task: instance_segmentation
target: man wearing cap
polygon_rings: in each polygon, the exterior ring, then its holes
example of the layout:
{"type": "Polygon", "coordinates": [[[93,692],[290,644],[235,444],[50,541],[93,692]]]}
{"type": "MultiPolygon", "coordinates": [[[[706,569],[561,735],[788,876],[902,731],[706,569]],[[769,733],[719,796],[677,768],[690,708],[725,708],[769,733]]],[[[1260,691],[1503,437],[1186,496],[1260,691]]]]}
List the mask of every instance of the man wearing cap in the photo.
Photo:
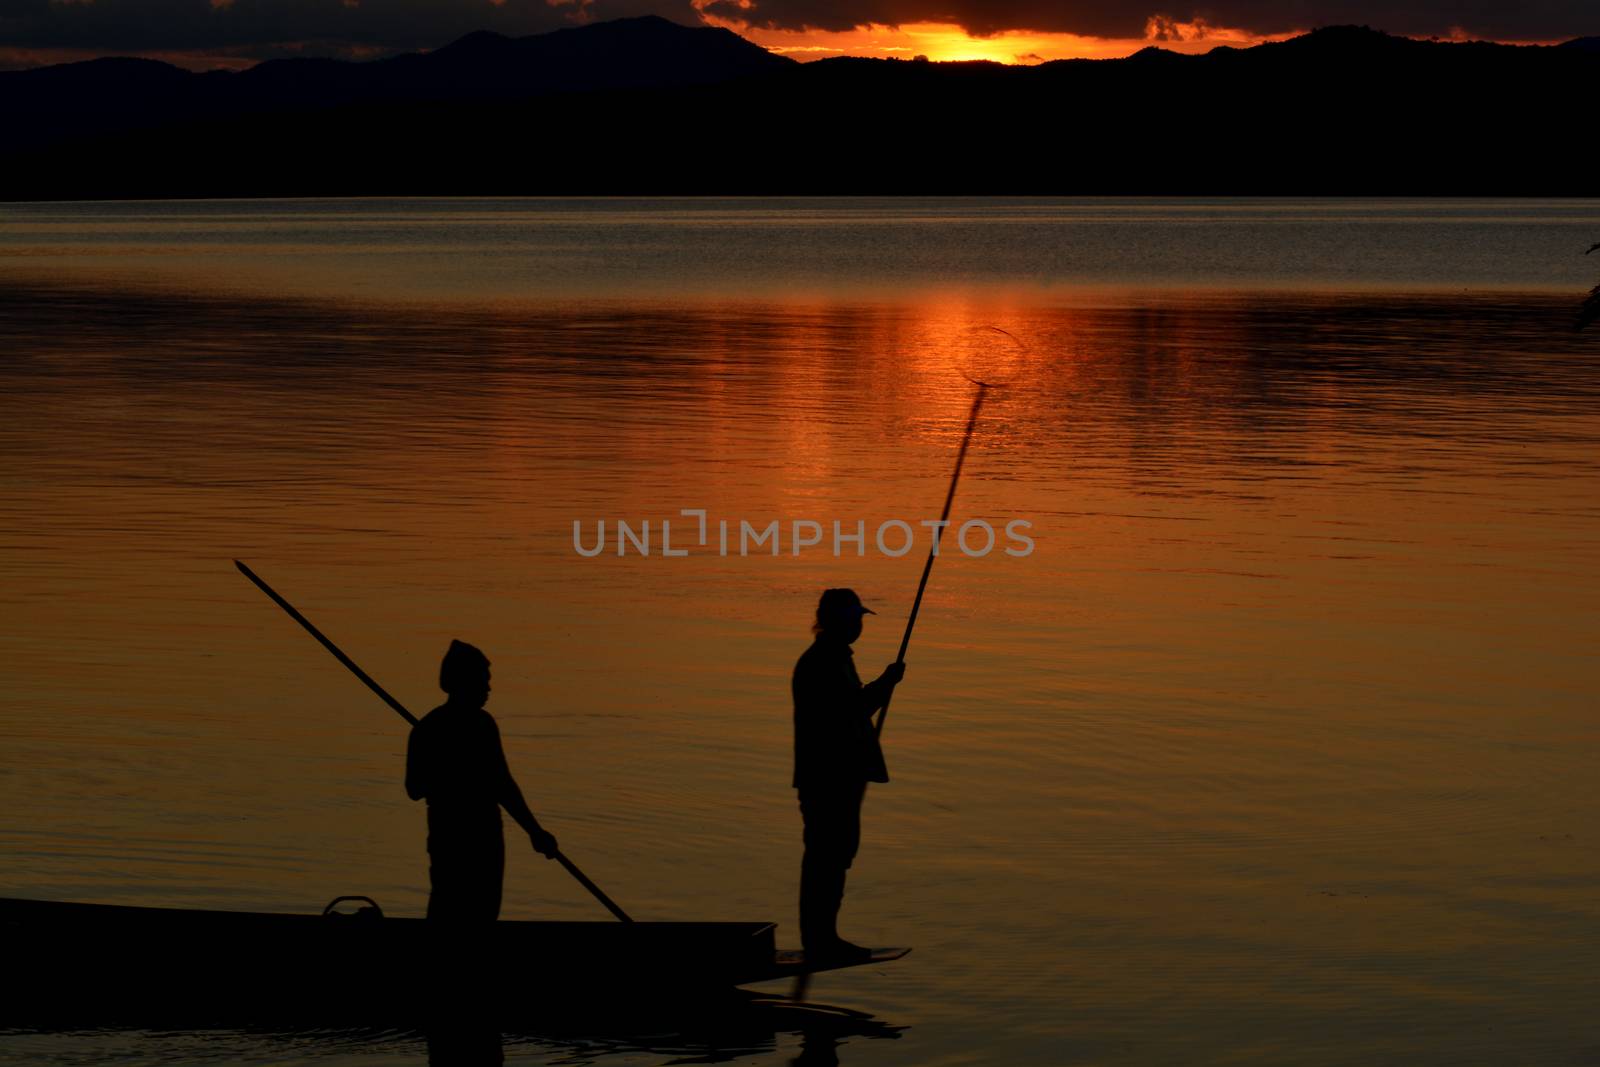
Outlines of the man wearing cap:
{"type": "Polygon", "coordinates": [[[800,897],[801,940],[809,959],[863,959],[870,951],[839,938],[836,923],[846,878],[860,841],[860,810],[867,782],[887,782],[889,778],[871,716],[886,703],[904,673],[904,663],[892,663],[877,680],[863,686],[855,669],[851,644],[861,635],[863,615],[872,613],[851,589],[826,589],[819,600],[813,630],[815,641],[798,660],[792,678],[795,762],[793,784],[797,790],[804,828],[800,897]]]}
{"type": "Polygon", "coordinates": [[[489,661],[478,648],[453,640],[441,663],[439,683],[449,699],[422,718],[411,730],[407,751],[406,790],[412,800],[427,800],[431,892],[426,916],[431,920],[493,922],[499,914],[504,867],[504,846],[500,808],[504,808],[529,835],[534,850],[551,859],[557,852],[557,840],[540,826],[510,773],[495,720],[484,708],[490,689],[489,661]]]}

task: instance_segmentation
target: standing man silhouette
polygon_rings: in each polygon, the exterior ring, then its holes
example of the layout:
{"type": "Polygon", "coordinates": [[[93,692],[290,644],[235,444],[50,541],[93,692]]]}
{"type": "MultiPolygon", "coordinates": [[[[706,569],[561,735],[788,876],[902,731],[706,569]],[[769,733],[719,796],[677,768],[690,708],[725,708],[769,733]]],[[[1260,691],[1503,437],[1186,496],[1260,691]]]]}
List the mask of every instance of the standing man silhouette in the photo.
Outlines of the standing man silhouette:
{"type": "Polygon", "coordinates": [[[850,646],[861,634],[863,615],[875,613],[863,606],[854,590],[826,589],[819,600],[813,632],[816,639],[795,665],[792,681],[794,708],[794,776],[804,828],[800,896],[801,941],[809,960],[865,959],[871,952],[838,937],[836,923],[846,879],[860,842],[860,812],[867,782],[887,782],[889,778],[871,716],[886,703],[904,673],[904,663],[892,663],[878,679],[863,686],[856,671],[850,646]]]}
{"type": "Polygon", "coordinates": [[[551,859],[558,850],[556,839],[539,825],[509,770],[495,719],[484,709],[490,690],[489,660],[478,648],[453,640],[441,662],[439,684],[448,696],[446,703],[428,713],[412,728],[407,749],[406,790],[412,800],[426,799],[431,891],[426,915],[430,920],[494,922],[500,911],[505,856],[500,811],[502,806],[528,834],[534,850],[551,859]]]}

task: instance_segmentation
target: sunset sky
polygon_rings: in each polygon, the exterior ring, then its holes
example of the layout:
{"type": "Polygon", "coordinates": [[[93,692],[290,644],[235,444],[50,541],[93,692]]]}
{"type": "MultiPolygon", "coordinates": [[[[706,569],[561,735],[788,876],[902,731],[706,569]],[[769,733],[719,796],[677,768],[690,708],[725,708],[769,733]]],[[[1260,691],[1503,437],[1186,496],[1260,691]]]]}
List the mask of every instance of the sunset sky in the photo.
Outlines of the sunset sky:
{"type": "Polygon", "coordinates": [[[1370,0],[1221,0],[1201,4],[1155,0],[1107,3],[1082,0],[513,0],[0,0],[0,67],[14,68],[106,55],[146,55],[194,68],[244,66],[275,57],[314,55],[360,59],[434,48],[480,28],[518,37],[616,17],[656,14],[687,25],[722,25],[774,51],[801,60],[847,55],[1029,63],[1062,58],[1122,57],[1148,45],[1192,52],[1283,38],[1324,25],[1361,24],[1408,36],[1547,43],[1600,33],[1600,7],[1591,0],[1417,0],[1402,6],[1370,0]]]}

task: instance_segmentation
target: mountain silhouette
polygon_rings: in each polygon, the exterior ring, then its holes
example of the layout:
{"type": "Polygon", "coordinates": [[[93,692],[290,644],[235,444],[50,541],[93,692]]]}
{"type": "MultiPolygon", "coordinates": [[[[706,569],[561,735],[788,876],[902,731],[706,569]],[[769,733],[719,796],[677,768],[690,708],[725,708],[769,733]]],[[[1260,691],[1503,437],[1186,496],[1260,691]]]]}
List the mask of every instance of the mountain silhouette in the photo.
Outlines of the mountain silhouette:
{"type": "Polygon", "coordinates": [[[335,105],[357,101],[514,99],[554,93],[628,89],[657,89],[721,83],[794,65],[792,61],[773,54],[722,28],[688,28],[656,16],[643,16],[515,39],[483,30],[431,52],[364,63],[303,59],[269,61],[238,74],[233,89],[251,103],[335,105]]]}
{"type": "Polygon", "coordinates": [[[240,72],[193,73],[149,60],[107,59],[0,74],[0,104],[10,128],[0,147],[0,198],[305,195],[797,193],[1589,195],[1580,137],[1600,67],[1600,38],[1546,47],[1413,40],[1362,27],[1329,27],[1290,40],[1188,56],[1152,46],[1122,60],[1061,60],[1027,67],[840,57],[799,65],[726,31],[643,16],[516,39],[479,31],[431,52],[360,63],[315,59],[273,60],[240,72]]]}

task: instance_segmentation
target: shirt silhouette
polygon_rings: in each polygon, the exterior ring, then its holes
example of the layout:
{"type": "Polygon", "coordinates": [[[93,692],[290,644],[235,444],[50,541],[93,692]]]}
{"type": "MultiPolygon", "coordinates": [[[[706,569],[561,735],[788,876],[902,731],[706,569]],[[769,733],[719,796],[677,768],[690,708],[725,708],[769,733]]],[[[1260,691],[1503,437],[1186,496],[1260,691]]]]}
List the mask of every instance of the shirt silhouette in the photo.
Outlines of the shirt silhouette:
{"type": "Polygon", "coordinates": [[[838,786],[890,781],[886,766],[871,715],[886,702],[895,684],[885,676],[866,686],[860,681],[850,645],[841,638],[822,631],[796,663],[792,680],[794,707],[794,788],[838,786]]]}

